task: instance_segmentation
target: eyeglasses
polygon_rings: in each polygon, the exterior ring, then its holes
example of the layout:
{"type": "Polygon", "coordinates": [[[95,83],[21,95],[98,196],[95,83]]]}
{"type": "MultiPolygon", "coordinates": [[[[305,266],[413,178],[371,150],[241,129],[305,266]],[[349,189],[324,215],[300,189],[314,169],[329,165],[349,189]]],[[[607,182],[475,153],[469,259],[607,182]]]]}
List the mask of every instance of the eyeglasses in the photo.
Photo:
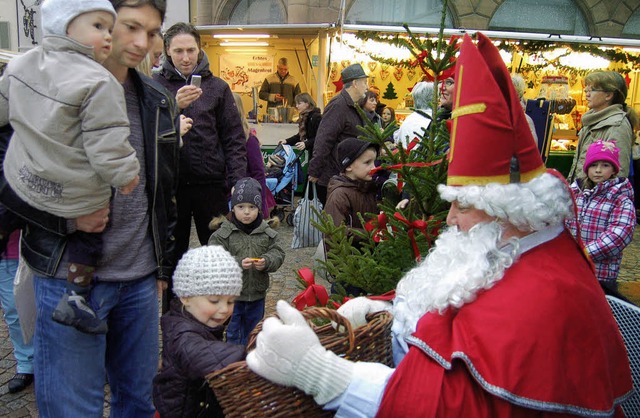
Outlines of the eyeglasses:
{"type": "Polygon", "coordinates": [[[446,79],[444,82],[444,84],[448,87],[450,87],[454,85],[455,83],[455,81],[450,79],[446,79]]]}
{"type": "Polygon", "coordinates": [[[589,94],[595,92],[604,92],[607,90],[599,89],[585,88],[584,91],[585,94],[589,94]]]}

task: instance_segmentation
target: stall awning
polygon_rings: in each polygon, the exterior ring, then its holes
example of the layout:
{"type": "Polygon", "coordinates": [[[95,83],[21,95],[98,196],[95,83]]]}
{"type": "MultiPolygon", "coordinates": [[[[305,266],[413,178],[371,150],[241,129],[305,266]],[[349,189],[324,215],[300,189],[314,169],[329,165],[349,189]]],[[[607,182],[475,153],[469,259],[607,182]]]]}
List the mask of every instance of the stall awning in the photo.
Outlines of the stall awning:
{"type": "Polygon", "coordinates": [[[337,28],[335,23],[322,23],[318,24],[277,24],[255,25],[204,25],[196,26],[196,29],[202,34],[207,34],[212,36],[215,34],[240,34],[244,33],[248,34],[263,33],[279,37],[316,37],[320,31],[333,31],[337,28]]]}

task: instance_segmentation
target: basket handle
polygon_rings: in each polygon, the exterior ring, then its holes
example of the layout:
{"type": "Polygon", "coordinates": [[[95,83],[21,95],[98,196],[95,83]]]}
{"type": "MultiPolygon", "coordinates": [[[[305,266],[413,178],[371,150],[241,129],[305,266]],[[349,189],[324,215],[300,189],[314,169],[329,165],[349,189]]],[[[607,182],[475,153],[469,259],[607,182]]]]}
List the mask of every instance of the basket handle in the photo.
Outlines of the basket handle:
{"type": "MultiPolygon", "coordinates": [[[[301,311],[302,316],[309,322],[313,319],[328,319],[337,324],[335,328],[337,333],[340,330],[344,330],[349,343],[349,347],[346,354],[350,354],[355,346],[355,338],[352,326],[348,319],[337,312],[337,310],[324,307],[311,307],[301,311]]],[[[261,331],[263,321],[261,321],[250,334],[247,346],[247,351],[255,350],[257,335],[261,331]]],[[[276,313],[273,317],[278,317],[276,313]]]]}

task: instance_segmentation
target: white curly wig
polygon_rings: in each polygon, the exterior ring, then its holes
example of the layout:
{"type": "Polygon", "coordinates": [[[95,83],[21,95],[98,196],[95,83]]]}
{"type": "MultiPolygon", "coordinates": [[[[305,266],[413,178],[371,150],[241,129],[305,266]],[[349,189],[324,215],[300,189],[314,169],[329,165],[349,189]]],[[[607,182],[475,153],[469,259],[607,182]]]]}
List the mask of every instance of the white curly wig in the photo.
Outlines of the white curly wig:
{"type": "Polygon", "coordinates": [[[551,173],[545,173],[526,183],[510,184],[500,184],[494,183],[483,186],[453,186],[439,185],[438,190],[442,198],[450,202],[457,201],[464,206],[471,206],[499,219],[508,222],[522,231],[538,231],[550,226],[559,225],[574,216],[573,201],[570,191],[566,183],[551,173]]]}

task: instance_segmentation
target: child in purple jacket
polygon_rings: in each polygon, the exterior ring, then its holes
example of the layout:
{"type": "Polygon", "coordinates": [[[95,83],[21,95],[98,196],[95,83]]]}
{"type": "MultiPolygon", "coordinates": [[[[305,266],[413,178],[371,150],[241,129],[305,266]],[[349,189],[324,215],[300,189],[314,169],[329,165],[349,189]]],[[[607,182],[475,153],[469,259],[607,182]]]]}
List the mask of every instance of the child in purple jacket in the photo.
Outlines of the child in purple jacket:
{"type": "Polygon", "coordinates": [[[207,375],[245,357],[245,347],[225,342],[223,336],[226,323],[233,313],[235,301],[242,289],[242,271],[235,258],[220,246],[202,246],[186,252],[177,265],[173,278],[173,291],[179,299],[173,299],[170,311],[163,316],[161,322],[163,343],[162,366],[153,383],[153,401],[162,418],[224,417],[222,410],[206,380],[207,375]]]}
{"type": "Polygon", "coordinates": [[[576,199],[578,217],[566,223],[573,235],[577,237],[577,228],[579,224],[581,238],[596,267],[596,276],[604,288],[608,290],[617,291],[617,277],[619,272],[623,249],[632,241],[636,220],[636,215],[633,202],[633,190],[628,178],[616,177],[620,168],[619,157],[620,151],[613,142],[599,140],[589,146],[583,169],[587,177],[583,180],[577,179],[571,186],[576,199]]]}

